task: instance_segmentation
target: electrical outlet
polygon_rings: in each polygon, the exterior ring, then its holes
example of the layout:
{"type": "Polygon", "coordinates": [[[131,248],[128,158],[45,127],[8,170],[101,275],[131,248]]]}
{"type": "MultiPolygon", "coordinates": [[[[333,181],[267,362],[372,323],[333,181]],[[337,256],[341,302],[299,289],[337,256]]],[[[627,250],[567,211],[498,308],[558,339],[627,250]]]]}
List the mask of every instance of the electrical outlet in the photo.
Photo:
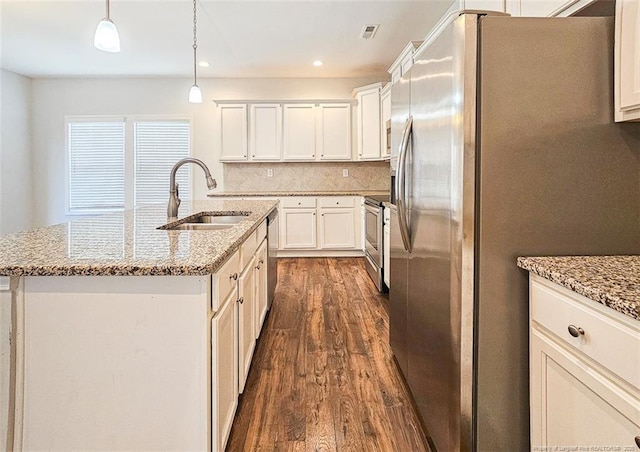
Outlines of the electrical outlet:
{"type": "Polygon", "coordinates": [[[267,177],[273,177],[273,169],[267,169],[267,177]]]}
{"type": "Polygon", "coordinates": [[[343,169],[343,177],[349,177],[349,170],[347,169],[343,169]]]}

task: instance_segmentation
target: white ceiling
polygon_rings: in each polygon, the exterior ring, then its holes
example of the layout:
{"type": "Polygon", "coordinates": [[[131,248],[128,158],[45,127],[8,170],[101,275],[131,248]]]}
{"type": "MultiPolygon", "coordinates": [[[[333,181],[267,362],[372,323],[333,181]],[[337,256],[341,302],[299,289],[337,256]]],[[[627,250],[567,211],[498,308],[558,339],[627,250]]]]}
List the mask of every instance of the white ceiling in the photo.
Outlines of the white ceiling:
{"type": "MultiPolygon", "coordinates": [[[[212,63],[210,68],[197,68],[200,77],[385,77],[387,68],[410,40],[421,40],[454,0],[388,1],[241,1],[198,0],[198,58],[212,63]],[[364,24],[381,24],[373,40],[365,40],[359,37],[364,24]],[[322,59],[326,64],[319,69],[310,65],[314,59],[322,59]]],[[[134,76],[188,76],[192,74],[192,1],[185,0],[111,0],[111,17],[119,30],[122,52],[115,55],[93,48],[93,33],[98,22],[105,14],[105,3],[101,0],[40,1],[22,0],[2,0],[0,4],[2,68],[31,77],[134,76]]]]}

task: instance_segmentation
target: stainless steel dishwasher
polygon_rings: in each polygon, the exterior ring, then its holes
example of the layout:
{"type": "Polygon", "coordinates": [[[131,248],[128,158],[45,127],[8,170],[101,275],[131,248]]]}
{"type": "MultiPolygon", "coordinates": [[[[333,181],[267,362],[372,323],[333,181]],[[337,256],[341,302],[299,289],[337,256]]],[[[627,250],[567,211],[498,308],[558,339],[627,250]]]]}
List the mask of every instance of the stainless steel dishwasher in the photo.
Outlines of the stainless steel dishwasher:
{"type": "Polygon", "coordinates": [[[267,284],[268,292],[267,296],[268,308],[270,308],[273,300],[277,282],[277,254],[279,243],[278,209],[275,209],[268,215],[267,220],[268,229],[267,274],[268,279],[267,284]]]}

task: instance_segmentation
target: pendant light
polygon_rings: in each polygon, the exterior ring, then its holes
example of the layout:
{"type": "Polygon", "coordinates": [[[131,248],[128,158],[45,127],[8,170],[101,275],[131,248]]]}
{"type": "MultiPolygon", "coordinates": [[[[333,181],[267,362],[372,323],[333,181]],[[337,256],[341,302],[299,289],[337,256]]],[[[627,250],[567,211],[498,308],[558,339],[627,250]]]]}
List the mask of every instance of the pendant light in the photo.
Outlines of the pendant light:
{"type": "Polygon", "coordinates": [[[197,21],[196,6],[197,0],[193,0],[193,56],[194,78],[194,83],[189,92],[189,99],[188,97],[190,103],[202,103],[202,93],[197,83],[197,73],[196,75],[197,67],[197,21]]]}
{"type": "Polygon", "coordinates": [[[120,52],[120,42],[118,32],[115,25],[110,18],[110,4],[109,0],[106,0],[106,17],[101,20],[98,25],[94,37],[94,46],[98,49],[103,51],[115,53],[116,52],[120,52]]]}

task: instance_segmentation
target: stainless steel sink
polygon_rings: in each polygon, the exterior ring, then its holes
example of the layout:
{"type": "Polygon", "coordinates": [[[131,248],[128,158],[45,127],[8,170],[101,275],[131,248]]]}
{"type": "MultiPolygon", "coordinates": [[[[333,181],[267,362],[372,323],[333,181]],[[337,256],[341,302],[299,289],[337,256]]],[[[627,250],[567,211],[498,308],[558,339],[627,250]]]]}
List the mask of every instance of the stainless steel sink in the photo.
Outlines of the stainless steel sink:
{"type": "Polygon", "coordinates": [[[234,224],[228,224],[202,223],[193,223],[184,223],[177,225],[173,227],[167,228],[167,230],[222,230],[231,228],[234,224]]]}
{"type": "Polygon", "coordinates": [[[163,226],[158,229],[173,230],[221,230],[228,229],[239,223],[247,218],[249,214],[219,215],[209,215],[204,213],[201,215],[172,227],[163,226]]]}
{"type": "Polygon", "coordinates": [[[209,224],[226,225],[233,225],[238,223],[246,219],[248,215],[219,215],[221,216],[213,215],[204,215],[188,221],[191,223],[209,224]]]}

